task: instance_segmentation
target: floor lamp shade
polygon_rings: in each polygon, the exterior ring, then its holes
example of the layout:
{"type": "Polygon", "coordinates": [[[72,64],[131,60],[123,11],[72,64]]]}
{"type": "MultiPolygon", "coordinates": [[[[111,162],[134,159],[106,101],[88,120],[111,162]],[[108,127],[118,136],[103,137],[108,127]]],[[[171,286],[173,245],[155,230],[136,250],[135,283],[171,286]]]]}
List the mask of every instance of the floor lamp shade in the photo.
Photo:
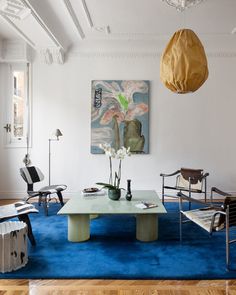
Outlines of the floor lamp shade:
{"type": "Polygon", "coordinates": [[[161,58],[160,69],[160,76],[161,80],[166,87],[172,91],[176,93],[186,93],[193,92],[199,89],[208,78],[208,69],[207,60],[204,48],[201,42],[197,36],[192,30],[188,29],[183,29],[178,31],[174,34],[166,47],[163,54],[161,58]]]}
{"type": "Polygon", "coordinates": [[[61,129],[56,129],[53,133],[52,135],[58,138],[58,137],[63,136],[63,135],[60,130],[61,129]]]}

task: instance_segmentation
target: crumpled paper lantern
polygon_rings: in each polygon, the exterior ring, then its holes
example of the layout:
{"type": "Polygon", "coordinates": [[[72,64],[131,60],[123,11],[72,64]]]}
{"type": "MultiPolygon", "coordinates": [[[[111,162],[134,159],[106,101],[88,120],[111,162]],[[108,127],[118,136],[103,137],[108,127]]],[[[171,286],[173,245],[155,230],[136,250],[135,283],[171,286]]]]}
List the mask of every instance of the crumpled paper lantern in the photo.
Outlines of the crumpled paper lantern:
{"type": "Polygon", "coordinates": [[[208,71],[207,60],[203,45],[197,36],[192,30],[188,29],[184,29],[176,32],[171,39],[168,44],[163,54],[161,59],[160,70],[160,76],[161,80],[166,87],[172,91],[178,93],[184,93],[193,92],[200,88],[207,79],[208,77],[208,71]]]}

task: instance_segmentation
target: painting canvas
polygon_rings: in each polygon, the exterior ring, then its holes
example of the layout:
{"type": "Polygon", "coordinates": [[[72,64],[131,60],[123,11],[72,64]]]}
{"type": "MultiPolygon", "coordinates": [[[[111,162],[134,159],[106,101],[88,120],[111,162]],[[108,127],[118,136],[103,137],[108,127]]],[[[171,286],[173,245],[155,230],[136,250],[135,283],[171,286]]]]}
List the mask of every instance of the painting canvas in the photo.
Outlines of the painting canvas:
{"type": "Polygon", "coordinates": [[[123,146],[127,148],[130,147],[131,153],[146,154],[149,152],[149,81],[141,80],[94,80],[92,83],[92,90],[91,125],[91,154],[99,154],[104,153],[102,149],[99,148],[99,145],[105,143],[109,144],[116,150],[123,146]]]}

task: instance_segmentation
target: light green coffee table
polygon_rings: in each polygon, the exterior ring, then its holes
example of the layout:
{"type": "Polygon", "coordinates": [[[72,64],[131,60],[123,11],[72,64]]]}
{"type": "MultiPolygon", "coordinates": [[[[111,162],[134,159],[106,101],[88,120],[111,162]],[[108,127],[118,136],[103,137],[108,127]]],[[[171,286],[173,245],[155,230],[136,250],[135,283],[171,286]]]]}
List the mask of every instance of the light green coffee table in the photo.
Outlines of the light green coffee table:
{"type": "Polygon", "coordinates": [[[148,242],[157,240],[158,236],[158,215],[161,214],[166,213],[166,209],[161,202],[157,194],[154,190],[137,190],[132,192],[132,200],[128,202],[125,198],[125,192],[123,192],[120,200],[116,201],[110,200],[107,195],[101,196],[84,196],[81,194],[75,196],[71,199],[62,207],[58,213],[60,215],[68,215],[68,240],[74,242],[80,242],[88,240],[90,237],[90,215],[93,214],[103,215],[123,214],[136,215],[136,238],[141,241],[148,242]],[[139,209],[134,205],[143,202],[141,201],[154,203],[158,205],[158,207],[147,209],[139,209]]]}

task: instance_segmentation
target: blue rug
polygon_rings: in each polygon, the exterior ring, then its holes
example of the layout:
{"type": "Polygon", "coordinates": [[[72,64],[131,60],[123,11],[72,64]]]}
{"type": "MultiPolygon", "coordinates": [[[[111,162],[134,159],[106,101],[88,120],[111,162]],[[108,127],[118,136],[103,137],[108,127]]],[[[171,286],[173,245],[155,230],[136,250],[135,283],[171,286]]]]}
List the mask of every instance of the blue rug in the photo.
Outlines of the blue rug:
{"type": "MultiPolygon", "coordinates": [[[[147,243],[140,242],[135,239],[135,216],[102,216],[91,221],[91,240],[81,243],[72,243],[67,241],[67,216],[57,216],[56,212],[61,208],[58,204],[51,204],[49,210],[49,217],[44,217],[42,207],[39,214],[31,214],[31,220],[37,243],[36,247],[29,246],[29,262],[25,267],[15,272],[0,274],[0,278],[9,278],[52,279],[56,278],[97,279],[223,279],[236,278],[236,271],[232,270],[228,272],[225,269],[225,232],[216,233],[210,238],[208,233],[192,223],[183,224],[183,244],[179,243],[178,237],[179,233],[178,226],[178,203],[166,203],[168,214],[162,215],[159,219],[159,241],[147,243]]],[[[236,245],[231,245],[231,253],[232,269],[236,267],[236,245]]]]}

